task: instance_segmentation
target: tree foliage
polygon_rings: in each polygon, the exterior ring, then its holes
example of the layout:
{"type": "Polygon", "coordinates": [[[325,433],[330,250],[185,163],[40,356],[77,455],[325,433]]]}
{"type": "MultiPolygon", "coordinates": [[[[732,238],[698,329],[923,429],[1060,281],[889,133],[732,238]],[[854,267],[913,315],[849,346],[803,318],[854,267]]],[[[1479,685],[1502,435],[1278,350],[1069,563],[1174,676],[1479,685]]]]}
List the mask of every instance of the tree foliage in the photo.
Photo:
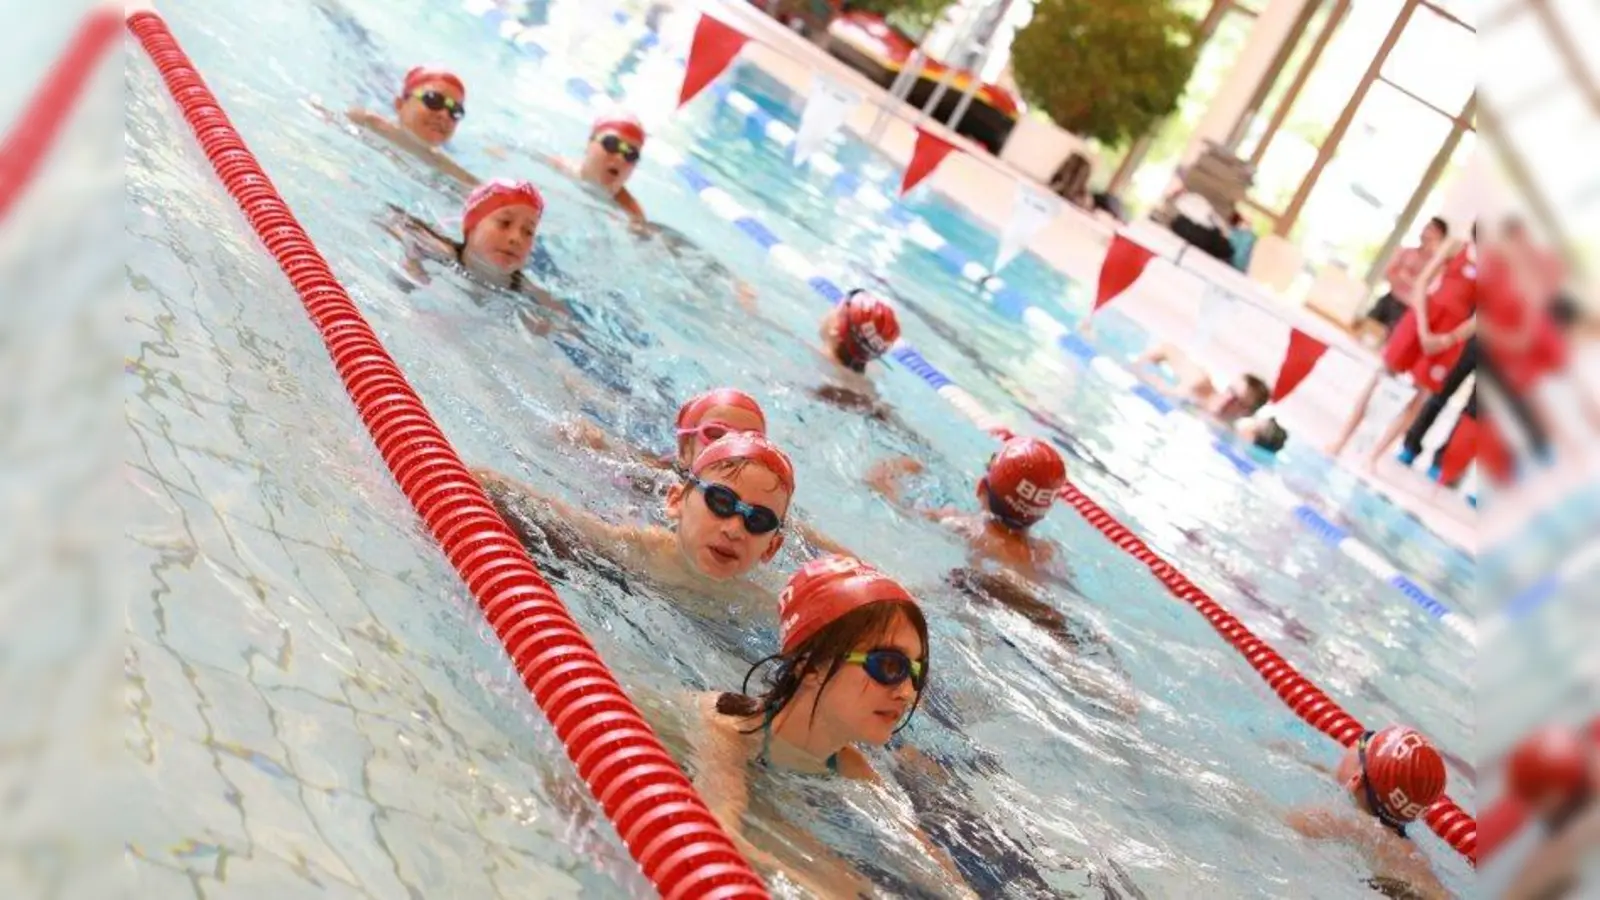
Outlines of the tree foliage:
{"type": "Polygon", "coordinates": [[[1013,45],[1012,72],[1026,102],[1049,115],[1060,127],[1108,146],[1117,146],[1144,133],[1176,108],[1199,55],[1195,21],[1160,0],[1037,0],[1032,20],[1018,33],[1013,45]]]}
{"type": "Polygon", "coordinates": [[[948,4],[950,0],[853,0],[844,4],[844,9],[878,14],[914,38],[919,38],[931,25],[948,4]]]}

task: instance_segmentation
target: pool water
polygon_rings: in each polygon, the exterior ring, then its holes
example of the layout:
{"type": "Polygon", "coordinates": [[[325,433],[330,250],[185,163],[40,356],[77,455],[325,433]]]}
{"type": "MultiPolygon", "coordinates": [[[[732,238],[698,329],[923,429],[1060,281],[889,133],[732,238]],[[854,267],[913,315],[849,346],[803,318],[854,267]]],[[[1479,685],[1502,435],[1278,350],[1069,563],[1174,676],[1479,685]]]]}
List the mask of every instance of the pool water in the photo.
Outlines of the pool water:
{"type": "MultiPolygon", "coordinates": [[[[1332,762],[1336,748],[1292,716],[1210,626],[1065,508],[1039,528],[1068,551],[1073,583],[1050,598],[1093,641],[1070,653],[1016,615],[973,603],[943,580],[966,556],[944,531],[900,516],[862,489],[870,461],[911,452],[928,466],[914,488],[924,500],[965,503],[993,445],[903,367],[878,374],[893,426],[820,404],[807,393],[826,377],[808,348],[824,305],[646,155],[632,189],[652,215],[705,248],[705,258],[680,259],[634,236],[595,199],[532,156],[579,152],[587,115],[553,80],[557,60],[594,83],[634,85],[633,102],[664,94],[658,79],[614,75],[649,69],[622,40],[556,41],[543,64],[497,40],[454,5],[405,0],[255,4],[171,0],[161,10],[249,144],[467,462],[497,469],[619,518],[658,515],[630,494],[614,463],[570,447],[556,430],[575,414],[659,449],[676,404],[701,388],[729,383],[755,390],[798,469],[800,515],[917,590],[932,618],[934,685],[904,739],[936,762],[929,773],[884,754],[875,761],[985,896],[1360,896],[1365,873],[1352,855],[1298,839],[1281,821],[1292,805],[1339,802],[1338,791],[1296,758],[1332,762]],[[540,240],[561,274],[544,277],[573,315],[544,333],[518,301],[480,291],[445,273],[409,294],[395,286],[396,244],[378,225],[389,203],[444,223],[460,203],[454,189],[402,157],[323,119],[311,104],[376,106],[408,65],[444,60],[468,81],[470,111],[453,152],[473,172],[527,174],[548,194],[540,240]],[[711,259],[757,289],[760,315],[745,314],[711,259]]],[[[457,579],[384,472],[293,293],[220,188],[142,54],[127,69],[128,375],[124,381],[139,597],[129,610],[130,746],[155,797],[127,844],[145,896],[326,893],[336,896],[644,896],[649,890],[576,777],[457,579]]],[[[1196,449],[1204,429],[1170,425],[988,310],[880,217],[827,215],[833,203],[704,99],[651,135],[690,156],[790,244],[842,282],[880,278],[903,301],[906,338],[989,408],[1027,422],[1029,407],[1058,423],[1100,466],[1068,460],[1081,485],[1361,719],[1413,721],[1458,755],[1469,756],[1468,648],[1398,595],[1295,526],[1218,455],[1196,449]]],[[[686,749],[683,690],[731,689],[774,642],[774,610],[760,599],[735,607],[664,592],[601,565],[540,558],[561,595],[676,753],[686,749]]],[[[900,797],[799,777],[757,774],[751,834],[782,859],[800,859],[817,841],[892,896],[938,895],[938,880],[900,825],[900,797]]],[[[1006,277],[1073,314],[1078,290],[1027,257],[1006,277]]],[[[1464,891],[1470,870],[1426,831],[1419,839],[1450,886],[1464,891]]],[[[786,551],[762,577],[774,591],[799,559],[786,551]]],[[[1471,783],[1456,777],[1451,794],[1471,808],[1471,783]]]]}

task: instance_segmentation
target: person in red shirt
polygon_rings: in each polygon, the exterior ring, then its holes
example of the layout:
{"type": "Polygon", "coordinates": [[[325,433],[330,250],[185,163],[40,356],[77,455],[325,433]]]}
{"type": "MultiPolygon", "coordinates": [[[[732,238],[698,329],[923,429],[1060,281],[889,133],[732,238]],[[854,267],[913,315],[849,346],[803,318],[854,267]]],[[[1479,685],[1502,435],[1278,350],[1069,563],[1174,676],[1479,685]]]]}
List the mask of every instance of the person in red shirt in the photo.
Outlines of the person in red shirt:
{"type": "MultiPolygon", "coordinates": [[[[1415,419],[1429,393],[1437,393],[1464,350],[1464,342],[1474,334],[1477,284],[1476,226],[1472,241],[1447,241],[1419,276],[1414,288],[1416,305],[1405,313],[1383,349],[1384,370],[1391,375],[1410,374],[1419,391],[1374,446],[1367,460],[1368,468],[1415,419]]],[[[1329,454],[1337,459],[1363,419],[1378,384],[1375,376],[1368,384],[1338,438],[1328,448],[1329,454]]]]}
{"type": "Polygon", "coordinates": [[[1422,228],[1418,246],[1402,248],[1395,253],[1385,269],[1385,276],[1390,290],[1375,303],[1365,317],[1380,325],[1387,336],[1411,307],[1417,279],[1449,234],[1449,224],[1442,218],[1435,216],[1422,228]]]}

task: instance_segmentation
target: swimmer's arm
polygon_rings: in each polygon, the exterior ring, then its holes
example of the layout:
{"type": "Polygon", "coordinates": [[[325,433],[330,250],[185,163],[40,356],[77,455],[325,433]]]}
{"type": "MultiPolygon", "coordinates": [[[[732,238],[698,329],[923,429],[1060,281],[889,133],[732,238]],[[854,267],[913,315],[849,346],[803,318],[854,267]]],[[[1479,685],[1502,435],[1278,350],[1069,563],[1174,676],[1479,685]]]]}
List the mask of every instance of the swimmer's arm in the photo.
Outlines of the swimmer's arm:
{"type": "Polygon", "coordinates": [[[906,501],[901,490],[900,480],[907,475],[921,473],[925,468],[921,462],[909,456],[903,456],[883,460],[873,465],[864,478],[869,487],[893,505],[904,512],[920,516],[932,522],[942,522],[948,514],[948,510],[932,510],[917,507],[906,501]]]}
{"type": "Polygon", "coordinates": [[[1321,808],[1302,808],[1290,810],[1284,817],[1287,825],[1305,837],[1315,840],[1349,840],[1356,836],[1356,832],[1349,817],[1321,808]]]}
{"type": "Polygon", "coordinates": [[[482,180],[457,163],[449,156],[436,148],[426,148],[425,159],[438,171],[453,178],[467,187],[475,187],[482,180]]]}
{"type": "Polygon", "coordinates": [[[808,546],[813,547],[825,554],[834,554],[848,556],[857,556],[854,552],[833,540],[807,523],[801,522],[794,526],[795,534],[808,546]]]}
{"type": "Polygon", "coordinates": [[[611,547],[619,545],[641,545],[644,536],[640,529],[610,524],[588,511],[543,493],[531,486],[502,474],[485,468],[475,468],[471,470],[486,490],[508,497],[520,497],[526,500],[540,502],[548,506],[562,523],[576,530],[598,547],[611,547]]]}
{"type": "Polygon", "coordinates": [[[1570,878],[1578,871],[1583,856],[1600,844],[1600,807],[1583,815],[1556,837],[1545,841],[1532,852],[1503,896],[1504,900],[1534,900],[1548,895],[1561,883],[1570,878]]]}

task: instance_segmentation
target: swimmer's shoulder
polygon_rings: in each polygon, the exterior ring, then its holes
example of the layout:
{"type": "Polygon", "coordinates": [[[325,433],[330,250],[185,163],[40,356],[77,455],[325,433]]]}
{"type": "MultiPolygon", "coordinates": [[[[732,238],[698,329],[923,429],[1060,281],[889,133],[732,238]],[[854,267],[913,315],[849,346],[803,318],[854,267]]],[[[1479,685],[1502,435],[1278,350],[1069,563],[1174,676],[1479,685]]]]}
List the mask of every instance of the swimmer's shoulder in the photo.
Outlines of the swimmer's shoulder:
{"type": "Polygon", "coordinates": [[[865,754],[853,745],[847,745],[838,753],[838,763],[837,774],[848,779],[877,783],[881,783],[881,778],[871,764],[865,754]]]}
{"type": "Polygon", "coordinates": [[[643,226],[648,224],[648,220],[640,204],[627,188],[623,186],[614,196],[615,201],[618,205],[630,218],[635,225],[643,226]]]}

